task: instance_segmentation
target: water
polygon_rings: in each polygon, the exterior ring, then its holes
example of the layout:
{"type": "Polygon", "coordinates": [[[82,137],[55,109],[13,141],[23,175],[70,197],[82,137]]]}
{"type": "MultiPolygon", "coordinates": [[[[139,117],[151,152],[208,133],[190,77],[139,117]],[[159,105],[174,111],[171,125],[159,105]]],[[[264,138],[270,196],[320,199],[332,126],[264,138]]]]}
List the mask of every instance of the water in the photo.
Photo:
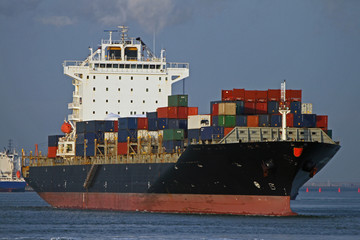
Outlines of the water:
{"type": "Polygon", "coordinates": [[[0,193],[0,239],[46,239],[61,240],[94,239],[208,239],[244,239],[255,240],[288,239],[292,240],[299,239],[360,239],[360,193],[355,189],[349,189],[340,193],[335,190],[319,192],[312,191],[308,193],[301,191],[296,201],[291,201],[292,209],[300,215],[293,217],[278,217],[207,215],[166,214],[143,213],[137,212],[133,213],[123,212],[67,210],[54,209],[47,205],[35,192],[15,193],[0,193]]]}

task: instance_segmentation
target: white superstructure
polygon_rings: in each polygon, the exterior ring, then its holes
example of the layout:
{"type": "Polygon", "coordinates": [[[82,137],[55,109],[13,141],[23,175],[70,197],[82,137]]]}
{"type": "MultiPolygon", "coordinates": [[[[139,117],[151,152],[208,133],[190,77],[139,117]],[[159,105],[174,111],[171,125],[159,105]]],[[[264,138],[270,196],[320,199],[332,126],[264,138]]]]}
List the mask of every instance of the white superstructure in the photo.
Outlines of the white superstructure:
{"type": "Polygon", "coordinates": [[[127,27],[120,26],[120,40],[113,40],[112,37],[114,31],[108,31],[110,36],[108,40],[101,40],[101,47],[95,51],[90,48],[90,54],[88,58],[83,61],[65,61],[63,65],[65,74],[73,79],[72,82],[75,88],[73,92],[73,102],[68,104],[68,108],[72,110],[72,114],[68,115],[68,120],[75,121],[100,120],[104,120],[106,116],[111,113],[119,115],[122,117],[145,114],[146,112],[155,111],[159,107],[167,106],[167,98],[172,92],[172,84],[189,76],[189,63],[166,63],[165,50],[161,50],[161,55],[158,59],[143,42],[140,38],[127,38],[127,27]]]}

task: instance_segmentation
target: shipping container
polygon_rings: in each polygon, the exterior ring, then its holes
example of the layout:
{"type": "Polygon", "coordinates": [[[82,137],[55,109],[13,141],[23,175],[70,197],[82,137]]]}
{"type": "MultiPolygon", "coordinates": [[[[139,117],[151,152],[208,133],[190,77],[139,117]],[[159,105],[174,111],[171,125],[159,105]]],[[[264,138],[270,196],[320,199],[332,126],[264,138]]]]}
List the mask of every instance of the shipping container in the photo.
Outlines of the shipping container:
{"type": "Polygon", "coordinates": [[[178,107],[177,114],[177,118],[180,119],[187,119],[188,115],[188,107],[178,107]]]}
{"type": "Polygon", "coordinates": [[[245,115],[249,115],[256,114],[256,103],[254,102],[245,102],[244,107],[245,105],[244,111],[245,115]]]}
{"type": "Polygon", "coordinates": [[[182,140],[171,140],[167,141],[163,141],[162,144],[164,149],[166,153],[175,153],[183,150],[184,148],[184,141],[182,140]]]}
{"type": "Polygon", "coordinates": [[[167,129],[177,129],[181,128],[179,126],[179,119],[168,119],[167,129]]]}
{"type": "Polygon", "coordinates": [[[238,101],[245,101],[245,90],[243,89],[233,89],[233,100],[238,101]]]}
{"type": "Polygon", "coordinates": [[[237,115],[236,118],[236,126],[245,127],[247,126],[247,116],[245,115],[237,115]]]}
{"type": "Polygon", "coordinates": [[[128,146],[127,142],[118,142],[117,147],[117,154],[120,155],[126,155],[128,152],[128,146]]]}
{"type": "Polygon", "coordinates": [[[286,126],[289,127],[294,127],[294,114],[292,113],[290,113],[286,115],[286,126]]]}
{"type": "Polygon", "coordinates": [[[286,90],[286,101],[291,102],[295,101],[300,102],[302,101],[302,90],[292,90],[288,89],[290,90],[286,90]]]}
{"type": "Polygon", "coordinates": [[[148,129],[148,119],[146,118],[138,118],[137,121],[137,129],[141,129],[146,130],[148,129]]]}
{"type": "Polygon", "coordinates": [[[211,115],[194,115],[192,116],[188,116],[188,129],[200,129],[202,127],[211,126],[211,115]]]}
{"type": "Polygon", "coordinates": [[[266,113],[271,114],[278,114],[279,112],[279,102],[277,101],[269,101],[267,106],[268,108],[268,112],[266,113]]]}
{"type": "Polygon", "coordinates": [[[218,115],[218,106],[214,109],[214,104],[217,104],[223,102],[221,101],[211,101],[210,104],[210,114],[213,115],[218,115]],[[214,110],[217,111],[215,113],[214,110]]]}
{"type": "Polygon", "coordinates": [[[221,95],[222,101],[232,101],[234,100],[233,91],[234,90],[222,90],[221,95]]]}
{"type": "Polygon", "coordinates": [[[59,138],[64,137],[64,135],[49,135],[48,138],[48,147],[56,147],[58,146],[58,142],[59,138]]]}
{"type": "Polygon", "coordinates": [[[256,102],[256,92],[258,91],[254,90],[245,90],[245,102],[256,102]]]}
{"type": "MultiPolygon", "coordinates": [[[[178,107],[168,107],[167,110],[167,118],[177,119],[178,117],[178,107]]],[[[161,114],[160,115],[161,117],[161,114]]]]}
{"type": "Polygon", "coordinates": [[[200,137],[200,128],[198,129],[189,129],[188,132],[188,138],[190,142],[194,141],[194,139],[197,143],[199,141],[200,137]]]}
{"type": "Polygon", "coordinates": [[[313,108],[312,103],[302,103],[301,114],[312,114],[313,110],[313,108]]]}
{"type": "Polygon", "coordinates": [[[75,147],[75,155],[78,156],[84,156],[84,144],[76,144],[75,147]]]}
{"type": "Polygon", "coordinates": [[[259,116],[257,115],[248,115],[247,118],[247,126],[250,127],[258,127],[259,125],[259,116]]]}
{"type": "Polygon", "coordinates": [[[129,137],[129,141],[132,142],[137,142],[137,130],[131,129],[119,129],[118,132],[118,142],[127,142],[129,137]]]}
{"type": "Polygon", "coordinates": [[[133,129],[133,130],[137,129],[138,126],[137,121],[139,119],[132,117],[127,117],[123,118],[119,118],[118,121],[118,130],[123,129],[121,130],[126,129],[133,129]]]}
{"type": "Polygon", "coordinates": [[[157,114],[158,118],[168,118],[168,107],[161,107],[157,108],[157,114]]]}
{"type": "Polygon", "coordinates": [[[106,120],[108,121],[104,121],[104,132],[115,132],[115,126],[114,121],[106,120]]]}
{"type": "Polygon", "coordinates": [[[333,133],[331,129],[330,131],[329,128],[326,132],[326,133],[331,139],[333,137],[333,133]]]}
{"type": "Polygon", "coordinates": [[[188,111],[187,109],[188,113],[188,116],[197,115],[198,115],[198,107],[188,107],[188,111]]]}
{"type": "Polygon", "coordinates": [[[183,140],[184,138],[184,130],[182,129],[164,129],[163,135],[163,139],[164,141],[175,140],[183,140]]]}
{"type": "MultiPolygon", "coordinates": [[[[103,143],[104,141],[104,132],[86,132],[84,135],[84,142],[86,139],[86,143],[90,144],[94,144],[96,139],[97,144],[98,143],[103,143]]],[[[80,141],[79,143],[81,143],[80,141]]]]}
{"type": "Polygon", "coordinates": [[[76,134],[76,144],[83,144],[85,140],[85,133],[80,133],[76,134]]]}
{"type": "Polygon", "coordinates": [[[244,105],[245,107],[244,101],[235,101],[236,105],[236,115],[240,115],[244,114],[244,107],[245,109],[244,105]]]}
{"type": "MultiPolygon", "coordinates": [[[[186,119],[178,119],[179,125],[179,127],[177,128],[187,130],[188,122],[188,120],[186,119]]],[[[186,134],[186,131],[185,132],[186,134]]]]}
{"type": "Polygon", "coordinates": [[[158,129],[158,119],[156,118],[149,118],[148,121],[148,130],[151,131],[157,131],[158,129]]]}
{"type": "Polygon", "coordinates": [[[320,128],[325,131],[328,129],[328,116],[326,115],[317,115],[316,118],[316,127],[319,128],[320,128]]]}
{"type": "Polygon", "coordinates": [[[280,102],[281,98],[281,90],[279,89],[268,89],[268,101],[273,101],[280,102]]]}
{"type": "Polygon", "coordinates": [[[200,137],[202,141],[211,140],[219,140],[223,138],[224,136],[224,128],[219,126],[213,127],[215,126],[210,126],[212,127],[202,127],[200,131],[200,137]]]}
{"type": "Polygon", "coordinates": [[[86,149],[86,156],[95,156],[95,145],[93,144],[86,144],[86,145],[84,148],[84,144],[76,144],[76,156],[84,156],[84,149],[85,147],[86,149]]]}
{"type": "Polygon", "coordinates": [[[212,118],[211,122],[211,126],[219,126],[218,123],[218,119],[219,119],[218,115],[210,117],[212,118]]]}
{"type": "Polygon", "coordinates": [[[48,158],[55,158],[56,156],[57,151],[58,147],[56,146],[49,146],[48,149],[48,158]]]}
{"type": "Polygon", "coordinates": [[[224,136],[228,135],[234,128],[232,127],[225,127],[224,130],[224,136]]]}
{"type": "Polygon", "coordinates": [[[85,132],[103,132],[105,129],[105,121],[91,120],[93,121],[86,121],[85,124],[85,132]]]}
{"type": "Polygon", "coordinates": [[[267,91],[263,91],[259,90],[257,91],[256,92],[256,101],[259,102],[267,102],[268,98],[268,93],[267,91]]]}
{"type": "Polygon", "coordinates": [[[84,133],[85,131],[85,122],[81,121],[83,122],[76,122],[76,133],[84,133]]]}
{"type": "Polygon", "coordinates": [[[157,120],[157,124],[158,130],[168,129],[168,120],[170,119],[166,118],[158,118],[157,120]]]}
{"type": "MultiPolygon", "coordinates": [[[[171,107],[187,107],[188,105],[188,95],[170,95],[172,96],[168,96],[168,106],[171,107]]],[[[159,118],[161,117],[159,116],[158,116],[159,118]]]]}
{"type": "Polygon", "coordinates": [[[270,126],[273,127],[281,127],[282,125],[281,126],[282,122],[282,115],[278,114],[273,114],[275,115],[271,115],[270,120],[270,126]]]}
{"type": "Polygon", "coordinates": [[[259,115],[259,127],[269,127],[270,125],[270,115],[259,115]]]}
{"type": "Polygon", "coordinates": [[[219,104],[221,103],[216,103],[212,104],[212,112],[211,110],[212,115],[217,116],[215,115],[219,115],[219,104]]]}
{"type": "Polygon", "coordinates": [[[218,118],[218,126],[229,127],[227,128],[231,127],[235,127],[236,123],[236,119],[235,115],[219,115],[218,118]]]}
{"type": "Polygon", "coordinates": [[[157,113],[158,112],[147,112],[146,115],[147,118],[150,119],[154,119],[158,118],[157,113]]]}
{"type": "Polygon", "coordinates": [[[291,101],[290,107],[291,113],[296,114],[301,114],[301,110],[302,106],[301,102],[293,101],[292,103],[291,101]]]}
{"type": "Polygon", "coordinates": [[[108,142],[117,142],[118,134],[118,132],[105,132],[104,135],[104,139],[108,142]]]}
{"type": "Polygon", "coordinates": [[[257,102],[255,106],[256,110],[256,114],[267,114],[268,111],[267,106],[267,102],[257,102]]]}
{"type": "Polygon", "coordinates": [[[117,120],[115,121],[114,122],[114,132],[118,132],[118,120],[117,120]]]}
{"type": "Polygon", "coordinates": [[[312,128],[316,127],[316,114],[300,114],[302,115],[297,115],[294,119],[294,127],[301,127],[312,128]]]}

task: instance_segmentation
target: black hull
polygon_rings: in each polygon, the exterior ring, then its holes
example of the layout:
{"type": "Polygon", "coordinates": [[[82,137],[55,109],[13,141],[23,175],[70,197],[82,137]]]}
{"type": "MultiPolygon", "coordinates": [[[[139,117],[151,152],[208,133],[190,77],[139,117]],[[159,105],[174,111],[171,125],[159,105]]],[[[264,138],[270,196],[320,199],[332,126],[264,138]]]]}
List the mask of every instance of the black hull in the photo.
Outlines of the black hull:
{"type": "Polygon", "coordinates": [[[189,194],[224,195],[290,196],[295,198],[299,189],[309,178],[314,169],[320,171],[339,149],[340,145],[312,142],[255,142],[251,143],[218,144],[210,145],[190,145],[180,157],[176,163],[144,163],[122,164],[106,164],[98,165],[93,178],[85,188],[84,183],[92,165],[74,165],[30,167],[29,174],[25,181],[38,193],[56,192],[116,193],[189,194]],[[304,148],[300,157],[294,156],[294,147],[304,148]]]}

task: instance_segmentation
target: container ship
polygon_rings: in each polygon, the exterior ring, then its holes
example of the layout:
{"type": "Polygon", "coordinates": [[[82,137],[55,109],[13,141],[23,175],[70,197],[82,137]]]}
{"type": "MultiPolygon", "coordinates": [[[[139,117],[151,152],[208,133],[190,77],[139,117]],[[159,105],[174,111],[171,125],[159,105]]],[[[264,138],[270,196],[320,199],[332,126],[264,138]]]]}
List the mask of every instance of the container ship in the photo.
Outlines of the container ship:
{"type": "Polygon", "coordinates": [[[74,88],[73,101],[67,105],[72,112],[61,127],[63,135],[48,136],[48,152],[45,156],[38,151],[23,155],[22,172],[26,181],[47,203],[58,208],[211,214],[269,215],[287,216],[296,214],[290,209],[290,199],[295,199],[300,187],[324,167],[340,148],[339,143],[332,140],[332,132],[328,127],[328,116],[312,114],[312,104],[302,103],[302,90],[286,90],[285,81],[279,89],[259,90],[247,90],[239,88],[221,91],[221,100],[211,102],[209,114],[199,114],[198,108],[189,106],[187,95],[172,95],[172,84],[189,77],[189,64],[167,62],[164,49],[158,58],[141,39],[127,37],[127,27],[121,26],[116,30],[108,31],[109,38],[101,41],[101,45],[95,52],[91,47],[89,56],[83,61],[64,61],[64,74],[71,78],[74,88]],[[115,33],[119,34],[119,40],[112,39],[115,33]]]}
{"type": "Polygon", "coordinates": [[[12,148],[12,142],[10,139],[8,149],[4,149],[4,151],[0,152],[0,192],[21,192],[25,191],[26,184],[25,180],[21,177],[21,162],[18,154],[14,148],[12,148]]]}

